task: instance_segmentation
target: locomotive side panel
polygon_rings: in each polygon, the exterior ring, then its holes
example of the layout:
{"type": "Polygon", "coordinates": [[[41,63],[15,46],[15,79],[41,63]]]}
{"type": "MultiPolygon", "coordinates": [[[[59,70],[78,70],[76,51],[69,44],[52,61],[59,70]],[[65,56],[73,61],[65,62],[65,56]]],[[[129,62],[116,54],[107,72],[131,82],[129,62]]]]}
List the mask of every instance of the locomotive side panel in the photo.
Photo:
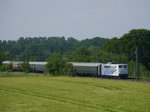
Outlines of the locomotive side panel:
{"type": "Polygon", "coordinates": [[[101,69],[101,75],[104,76],[119,76],[118,72],[118,68],[117,65],[109,64],[102,64],[101,69]]]}

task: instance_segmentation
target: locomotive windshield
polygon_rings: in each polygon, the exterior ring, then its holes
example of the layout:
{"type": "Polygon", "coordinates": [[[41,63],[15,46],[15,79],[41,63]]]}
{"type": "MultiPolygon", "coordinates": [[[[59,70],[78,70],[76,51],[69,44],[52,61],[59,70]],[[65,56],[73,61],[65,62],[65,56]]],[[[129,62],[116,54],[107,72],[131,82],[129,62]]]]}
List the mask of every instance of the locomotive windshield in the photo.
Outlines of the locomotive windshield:
{"type": "Polygon", "coordinates": [[[127,65],[124,65],[124,68],[127,68],[127,65]]]}

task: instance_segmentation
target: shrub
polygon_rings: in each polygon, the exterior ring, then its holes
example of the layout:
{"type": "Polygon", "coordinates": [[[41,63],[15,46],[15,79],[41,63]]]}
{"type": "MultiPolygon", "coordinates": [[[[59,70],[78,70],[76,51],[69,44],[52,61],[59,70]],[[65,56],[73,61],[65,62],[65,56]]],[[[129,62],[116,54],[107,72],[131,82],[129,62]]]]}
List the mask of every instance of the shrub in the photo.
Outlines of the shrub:
{"type": "Polygon", "coordinates": [[[29,73],[31,70],[30,66],[28,62],[25,62],[21,64],[21,70],[24,72],[29,73]]]}
{"type": "Polygon", "coordinates": [[[65,64],[65,65],[63,69],[62,70],[63,75],[72,76],[75,74],[75,71],[72,64],[66,63],[65,64]]]}
{"type": "MultiPolygon", "coordinates": [[[[136,71],[135,67],[136,69],[136,62],[134,61],[130,61],[128,64],[128,71],[129,77],[137,78],[138,77],[136,73],[135,75],[135,69],[136,71]]],[[[141,78],[146,77],[150,77],[150,71],[148,71],[144,65],[140,63],[139,64],[138,70],[139,74],[140,79],[141,78]]]]}
{"type": "Polygon", "coordinates": [[[12,71],[12,65],[10,64],[4,64],[0,66],[0,71],[5,71],[9,72],[12,71]]]}
{"type": "Polygon", "coordinates": [[[69,64],[66,63],[66,60],[65,62],[60,54],[52,53],[54,54],[50,55],[51,56],[47,59],[48,63],[46,66],[46,70],[49,74],[54,75],[72,75],[73,73],[73,66],[69,64]]]}

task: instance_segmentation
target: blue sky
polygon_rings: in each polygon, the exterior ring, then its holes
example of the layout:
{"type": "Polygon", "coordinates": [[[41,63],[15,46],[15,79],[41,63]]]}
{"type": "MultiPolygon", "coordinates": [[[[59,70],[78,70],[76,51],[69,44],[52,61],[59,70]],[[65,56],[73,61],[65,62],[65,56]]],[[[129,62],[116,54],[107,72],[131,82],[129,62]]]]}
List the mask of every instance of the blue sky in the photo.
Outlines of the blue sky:
{"type": "Polygon", "coordinates": [[[0,0],[0,40],[15,40],[21,37],[29,37],[58,36],[73,37],[80,40],[83,39],[96,37],[96,36],[108,38],[116,37],[120,37],[132,29],[140,29],[138,28],[150,29],[150,0],[0,0]]]}

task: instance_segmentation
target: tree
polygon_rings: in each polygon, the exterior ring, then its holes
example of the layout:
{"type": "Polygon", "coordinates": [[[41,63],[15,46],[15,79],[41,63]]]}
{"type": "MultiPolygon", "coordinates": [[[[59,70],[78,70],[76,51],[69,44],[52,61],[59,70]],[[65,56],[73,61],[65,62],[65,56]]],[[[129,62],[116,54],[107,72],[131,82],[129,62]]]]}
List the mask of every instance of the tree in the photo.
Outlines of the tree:
{"type": "Polygon", "coordinates": [[[21,37],[17,40],[10,40],[6,41],[6,40],[1,41],[0,39],[0,51],[3,51],[5,55],[5,59],[8,60],[18,60],[27,61],[31,60],[36,61],[45,61],[46,57],[47,59],[49,55],[53,53],[68,54],[72,52],[76,47],[82,47],[80,46],[87,48],[92,45],[92,46],[96,46],[101,48],[108,40],[108,39],[101,38],[97,37],[92,39],[86,39],[82,41],[79,41],[71,37],[67,39],[65,39],[65,37],[29,37],[23,38],[25,37],[21,37]]]}
{"type": "Polygon", "coordinates": [[[4,64],[0,66],[0,71],[5,71],[9,72],[12,71],[12,65],[10,64],[4,64]]]}
{"type": "Polygon", "coordinates": [[[89,62],[90,60],[90,53],[87,48],[83,47],[78,47],[74,49],[69,57],[69,59],[68,61],[83,62],[89,62]]]}
{"type": "Polygon", "coordinates": [[[79,45],[85,47],[94,46],[99,46],[97,47],[102,48],[109,39],[99,37],[95,37],[91,39],[89,39],[81,40],[79,44],[81,44],[79,45]]]}
{"type": "Polygon", "coordinates": [[[51,54],[49,58],[47,60],[48,64],[47,62],[46,68],[48,73],[54,75],[72,75],[73,73],[73,69],[72,65],[69,64],[65,62],[60,54],[54,53],[52,54],[51,54]]]}
{"type": "Polygon", "coordinates": [[[24,72],[29,73],[31,70],[30,66],[28,62],[25,62],[21,64],[21,70],[24,72]]]}
{"type": "Polygon", "coordinates": [[[65,62],[64,68],[62,70],[63,75],[72,76],[75,74],[75,69],[74,69],[72,64],[66,63],[65,62]]]}
{"type": "Polygon", "coordinates": [[[2,52],[0,50],[0,67],[2,65],[2,61],[4,61],[4,56],[2,52]]]}
{"type": "Polygon", "coordinates": [[[150,60],[150,49],[149,51],[150,45],[150,30],[142,29],[134,29],[132,30],[128,33],[123,35],[120,39],[115,38],[109,41],[105,44],[104,49],[105,50],[108,52],[114,53],[120,55],[120,54],[122,55],[126,55],[128,57],[128,61],[135,61],[136,53],[135,54],[136,48],[138,48],[139,54],[139,62],[146,66],[146,68],[150,70],[150,64],[149,66],[150,60]]]}

